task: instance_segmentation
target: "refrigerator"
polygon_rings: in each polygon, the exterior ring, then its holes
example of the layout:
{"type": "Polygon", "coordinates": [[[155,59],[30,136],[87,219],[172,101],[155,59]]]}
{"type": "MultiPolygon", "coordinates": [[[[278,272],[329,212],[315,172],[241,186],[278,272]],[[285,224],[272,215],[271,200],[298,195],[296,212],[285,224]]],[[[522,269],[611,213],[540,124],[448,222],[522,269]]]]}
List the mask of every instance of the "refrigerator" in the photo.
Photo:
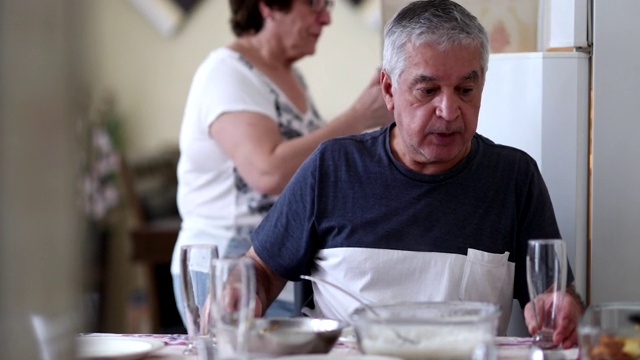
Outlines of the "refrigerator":
{"type": "Polygon", "coordinates": [[[640,190],[637,185],[640,181],[638,136],[640,129],[639,103],[637,86],[640,82],[638,67],[640,63],[640,23],[637,18],[640,13],[640,0],[593,0],[593,28],[592,89],[593,93],[591,155],[592,160],[591,187],[590,241],[587,255],[589,280],[588,287],[591,304],[613,301],[640,301],[640,190]]]}
{"type": "MultiPolygon", "coordinates": [[[[480,112],[477,132],[498,143],[513,146],[526,152],[535,159],[545,180],[551,197],[561,234],[566,243],[568,260],[574,275],[576,287],[581,294],[586,293],[587,273],[589,166],[590,55],[582,52],[532,52],[528,53],[514,53],[492,54],[490,58],[480,112]]],[[[528,336],[521,311],[513,310],[508,335],[515,336],[528,336]]],[[[520,309],[519,304],[514,303],[512,309],[520,309]]]]}
{"type": "MultiPolygon", "coordinates": [[[[640,133],[639,91],[640,73],[637,68],[640,63],[640,23],[637,19],[640,9],[640,0],[538,0],[537,47],[534,51],[491,53],[477,131],[498,143],[514,146],[527,152],[537,161],[550,193],[562,236],[567,244],[567,252],[578,290],[588,304],[612,301],[640,301],[640,185],[639,148],[637,139],[640,133]]],[[[508,335],[527,335],[521,312],[513,311],[508,335]]],[[[501,13],[508,13],[505,6],[514,6],[516,0],[486,1],[474,0],[473,6],[485,10],[493,6],[502,6],[501,13]]],[[[387,19],[408,0],[383,0],[383,16],[387,19]]]]}
{"type": "Polygon", "coordinates": [[[480,112],[477,132],[498,143],[513,146],[526,152],[535,159],[543,175],[552,199],[561,234],[566,243],[569,262],[573,271],[577,288],[584,294],[586,287],[586,249],[588,234],[589,116],[590,70],[590,56],[582,52],[534,52],[522,53],[491,54],[490,58],[480,112]]]}
{"type": "Polygon", "coordinates": [[[637,85],[640,81],[640,73],[637,68],[640,63],[640,24],[637,19],[640,9],[640,0],[540,0],[540,34],[545,52],[491,54],[479,121],[478,132],[498,142],[523,149],[536,159],[549,189],[562,235],[566,241],[570,264],[575,276],[577,289],[589,304],[616,301],[640,301],[640,187],[640,170],[635,161],[640,155],[637,139],[640,129],[637,85]]]}

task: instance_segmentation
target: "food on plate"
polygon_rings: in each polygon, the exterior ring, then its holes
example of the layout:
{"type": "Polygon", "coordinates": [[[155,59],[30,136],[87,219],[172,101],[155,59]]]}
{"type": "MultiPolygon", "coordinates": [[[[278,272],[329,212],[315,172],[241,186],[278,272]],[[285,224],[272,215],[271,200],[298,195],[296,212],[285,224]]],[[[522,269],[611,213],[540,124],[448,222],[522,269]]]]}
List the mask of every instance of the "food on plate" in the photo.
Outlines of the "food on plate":
{"type": "Polygon", "coordinates": [[[591,348],[589,354],[589,358],[592,360],[640,360],[640,337],[630,337],[607,335],[600,335],[598,343],[591,348]]]}

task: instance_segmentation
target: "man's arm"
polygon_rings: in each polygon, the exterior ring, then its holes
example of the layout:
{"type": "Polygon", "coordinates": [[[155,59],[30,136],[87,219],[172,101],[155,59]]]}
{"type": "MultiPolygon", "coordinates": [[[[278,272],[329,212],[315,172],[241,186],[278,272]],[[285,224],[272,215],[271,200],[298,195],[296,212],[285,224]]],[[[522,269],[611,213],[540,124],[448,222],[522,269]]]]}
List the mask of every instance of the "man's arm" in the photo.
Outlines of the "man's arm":
{"type": "Polygon", "coordinates": [[[262,316],[270,304],[275,300],[286,284],[287,280],[277,274],[266,265],[254,251],[252,246],[245,255],[245,257],[249,258],[253,261],[256,273],[256,295],[257,295],[255,312],[256,316],[262,316]]]}
{"type": "Polygon", "coordinates": [[[567,288],[566,290],[566,294],[572,297],[575,302],[578,306],[580,311],[580,314],[583,314],[586,308],[586,306],[581,297],[577,292],[574,284],[570,284],[567,288]]]}

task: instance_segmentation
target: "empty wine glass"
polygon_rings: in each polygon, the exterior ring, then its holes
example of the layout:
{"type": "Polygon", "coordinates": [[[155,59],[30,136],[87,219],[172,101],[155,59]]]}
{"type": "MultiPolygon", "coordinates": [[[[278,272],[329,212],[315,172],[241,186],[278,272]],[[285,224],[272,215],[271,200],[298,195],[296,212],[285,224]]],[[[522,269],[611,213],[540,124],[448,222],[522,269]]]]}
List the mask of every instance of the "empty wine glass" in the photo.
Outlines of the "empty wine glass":
{"type": "Polygon", "coordinates": [[[183,353],[185,355],[193,355],[198,353],[197,348],[202,345],[205,349],[212,341],[209,331],[207,309],[206,310],[207,299],[211,282],[211,261],[218,258],[217,246],[213,245],[186,245],[181,247],[180,258],[180,271],[181,287],[188,338],[188,343],[183,353]]]}
{"type": "Polygon", "coordinates": [[[210,299],[212,332],[216,340],[216,359],[244,359],[249,357],[248,341],[247,337],[252,325],[255,308],[256,286],[255,269],[252,261],[246,257],[236,259],[222,259],[214,260],[211,264],[211,294],[210,299]]]}
{"type": "Polygon", "coordinates": [[[529,240],[526,261],[526,268],[528,288],[536,320],[536,331],[533,335],[533,344],[542,349],[552,349],[558,347],[553,342],[553,334],[556,327],[557,313],[566,290],[567,264],[565,245],[563,241],[558,239],[550,240],[529,240]]]}

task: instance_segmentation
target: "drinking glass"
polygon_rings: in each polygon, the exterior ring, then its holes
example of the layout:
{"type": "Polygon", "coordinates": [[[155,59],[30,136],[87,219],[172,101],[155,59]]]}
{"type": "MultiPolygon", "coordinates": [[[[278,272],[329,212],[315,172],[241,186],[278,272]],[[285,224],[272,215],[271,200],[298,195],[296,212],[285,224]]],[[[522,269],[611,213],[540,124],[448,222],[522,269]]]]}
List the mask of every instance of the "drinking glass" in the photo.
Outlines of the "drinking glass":
{"type": "Polygon", "coordinates": [[[531,299],[537,325],[537,330],[533,336],[533,345],[543,349],[552,349],[557,347],[553,342],[553,334],[556,327],[557,312],[559,308],[566,290],[567,264],[565,245],[563,241],[559,239],[549,240],[529,240],[526,261],[526,270],[529,294],[531,299]]]}
{"type": "Polygon", "coordinates": [[[248,357],[248,335],[251,330],[254,317],[256,283],[253,262],[247,258],[232,259],[227,258],[213,260],[211,264],[211,281],[210,300],[212,332],[216,340],[217,359],[244,359],[248,357]]]}
{"type": "Polygon", "coordinates": [[[209,332],[208,318],[206,305],[209,292],[211,278],[210,273],[212,260],[217,259],[218,255],[217,246],[213,245],[185,245],[181,247],[180,258],[180,270],[181,288],[184,306],[184,311],[188,336],[188,342],[187,346],[183,352],[184,355],[194,355],[198,353],[198,348],[205,349],[212,346],[212,342],[209,332]]]}

